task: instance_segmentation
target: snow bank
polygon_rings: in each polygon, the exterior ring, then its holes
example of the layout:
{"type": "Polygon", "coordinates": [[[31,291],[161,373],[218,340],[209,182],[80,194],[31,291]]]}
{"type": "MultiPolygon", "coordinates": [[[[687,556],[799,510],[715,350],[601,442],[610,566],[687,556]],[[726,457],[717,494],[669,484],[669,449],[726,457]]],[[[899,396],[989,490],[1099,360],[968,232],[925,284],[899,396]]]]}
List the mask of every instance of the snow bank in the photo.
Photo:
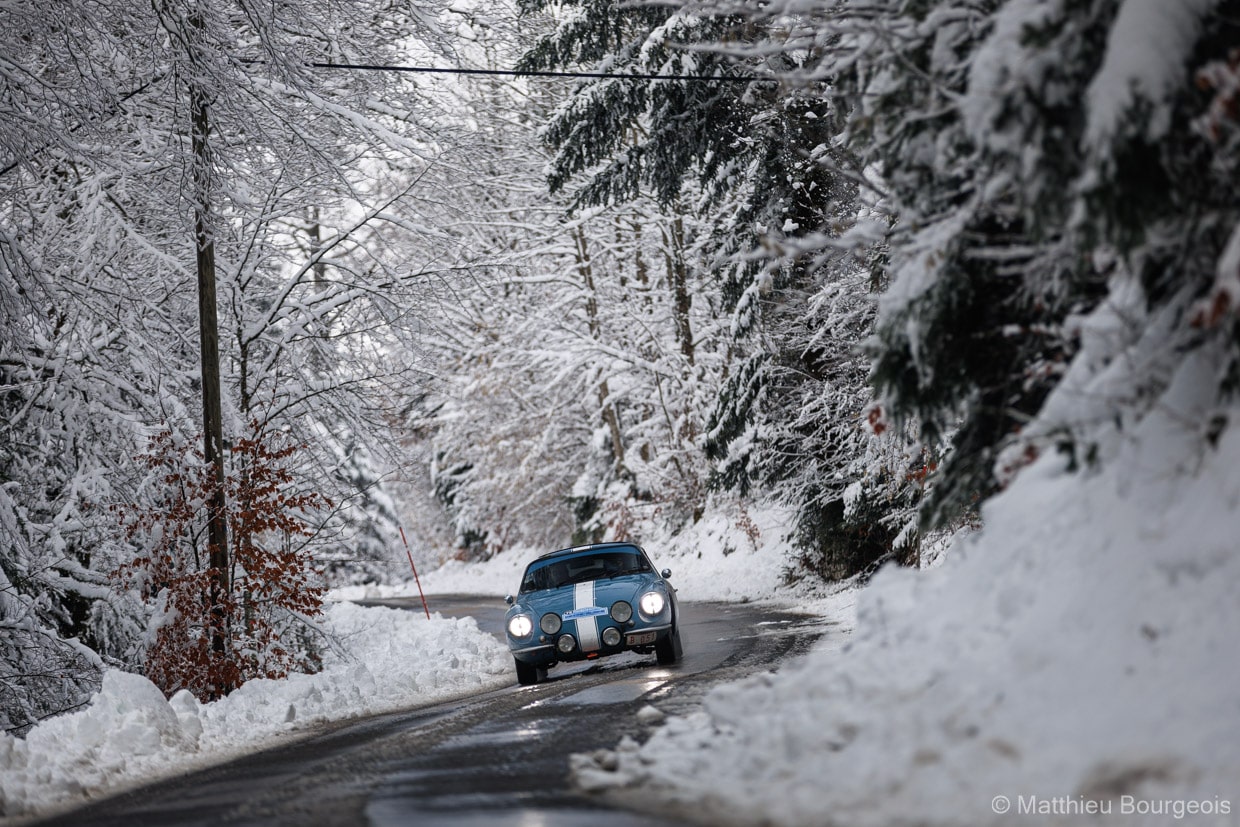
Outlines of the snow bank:
{"type": "Polygon", "coordinates": [[[715,689],[697,714],[668,720],[643,746],[629,740],[613,753],[574,758],[578,782],[587,789],[639,786],[726,824],[950,825],[1095,823],[1154,824],[1240,824],[1240,710],[1240,558],[1236,533],[1240,523],[1240,429],[1234,426],[1202,456],[1201,420],[1164,407],[1126,435],[1108,470],[1093,476],[1068,474],[1061,459],[1047,455],[986,506],[984,531],[961,540],[942,567],[929,572],[885,569],[859,597],[857,629],[843,653],[821,649],[778,673],[715,689]]]}
{"type": "Polygon", "coordinates": [[[479,630],[472,617],[458,620],[386,608],[365,608],[346,603],[326,606],[323,625],[340,640],[342,653],[327,653],[323,671],[314,675],[295,674],[284,680],[253,680],[219,702],[201,704],[185,691],[168,700],[144,677],[118,671],[106,672],[102,688],[87,708],[42,722],[23,739],[0,733],[0,816],[12,816],[58,808],[112,792],[123,787],[256,750],[292,732],[321,723],[404,708],[509,684],[511,662],[506,649],[494,637],[479,630]]]}

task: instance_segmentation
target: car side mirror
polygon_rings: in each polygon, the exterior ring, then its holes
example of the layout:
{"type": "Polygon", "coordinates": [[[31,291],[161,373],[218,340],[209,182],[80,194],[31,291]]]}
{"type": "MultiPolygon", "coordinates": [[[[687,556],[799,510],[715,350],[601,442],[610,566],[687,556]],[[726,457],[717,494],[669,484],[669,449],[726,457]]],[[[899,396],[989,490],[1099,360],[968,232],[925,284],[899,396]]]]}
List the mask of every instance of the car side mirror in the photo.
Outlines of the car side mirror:
{"type": "Polygon", "coordinates": [[[514,597],[510,594],[505,596],[504,600],[507,605],[511,606],[514,602],[514,597]]]}
{"type": "Polygon", "coordinates": [[[661,577],[664,579],[670,579],[672,574],[671,570],[664,568],[661,573],[661,577]]]}

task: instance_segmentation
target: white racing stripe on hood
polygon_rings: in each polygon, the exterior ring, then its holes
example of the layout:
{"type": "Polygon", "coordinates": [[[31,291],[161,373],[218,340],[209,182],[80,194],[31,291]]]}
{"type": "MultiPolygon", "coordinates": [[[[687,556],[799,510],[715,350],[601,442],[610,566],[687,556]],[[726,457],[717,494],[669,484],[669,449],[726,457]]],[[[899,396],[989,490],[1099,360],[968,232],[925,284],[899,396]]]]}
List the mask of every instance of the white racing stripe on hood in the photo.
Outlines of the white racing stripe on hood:
{"type": "MultiPolygon", "coordinates": [[[[576,618],[578,640],[580,647],[583,652],[597,651],[600,647],[598,623],[598,618],[593,616],[576,618]]],[[[574,610],[590,608],[594,606],[595,596],[595,581],[575,584],[574,595],[574,610]]]]}

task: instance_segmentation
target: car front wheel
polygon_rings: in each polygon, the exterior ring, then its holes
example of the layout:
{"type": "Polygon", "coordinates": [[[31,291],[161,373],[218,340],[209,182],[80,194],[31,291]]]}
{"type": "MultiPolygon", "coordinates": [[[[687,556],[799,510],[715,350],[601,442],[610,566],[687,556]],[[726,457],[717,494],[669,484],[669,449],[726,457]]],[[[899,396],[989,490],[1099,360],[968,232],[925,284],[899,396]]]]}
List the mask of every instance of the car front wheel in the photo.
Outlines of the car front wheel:
{"type": "Polygon", "coordinates": [[[677,663],[683,658],[683,650],[678,629],[674,629],[671,634],[656,642],[655,647],[656,658],[659,665],[672,665],[677,663]]]}
{"type": "Polygon", "coordinates": [[[527,686],[537,684],[546,674],[546,670],[523,662],[514,658],[516,666],[517,679],[520,686],[527,686]]]}

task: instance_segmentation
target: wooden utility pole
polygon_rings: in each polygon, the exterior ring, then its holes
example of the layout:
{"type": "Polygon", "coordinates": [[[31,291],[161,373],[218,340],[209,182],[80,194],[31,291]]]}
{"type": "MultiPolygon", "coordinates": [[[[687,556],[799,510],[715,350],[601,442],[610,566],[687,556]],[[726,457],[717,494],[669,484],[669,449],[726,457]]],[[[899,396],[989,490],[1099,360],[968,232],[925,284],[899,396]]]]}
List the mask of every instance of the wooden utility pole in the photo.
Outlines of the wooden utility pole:
{"type": "MultiPolygon", "coordinates": [[[[218,657],[225,656],[227,649],[227,613],[225,605],[231,591],[226,507],[222,413],[214,243],[211,219],[211,172],[210,167],[208,101],[203,89],[195,80],[190,85],[194,199],[194,223],[199,309],[204,440],[204,455],[214,477],[208,520],[209,564],[214,573],[210,587],[211,651],[218,657]]],[[[232,686],[218,686],[216,692],[225,695],[232,686]]]]}

